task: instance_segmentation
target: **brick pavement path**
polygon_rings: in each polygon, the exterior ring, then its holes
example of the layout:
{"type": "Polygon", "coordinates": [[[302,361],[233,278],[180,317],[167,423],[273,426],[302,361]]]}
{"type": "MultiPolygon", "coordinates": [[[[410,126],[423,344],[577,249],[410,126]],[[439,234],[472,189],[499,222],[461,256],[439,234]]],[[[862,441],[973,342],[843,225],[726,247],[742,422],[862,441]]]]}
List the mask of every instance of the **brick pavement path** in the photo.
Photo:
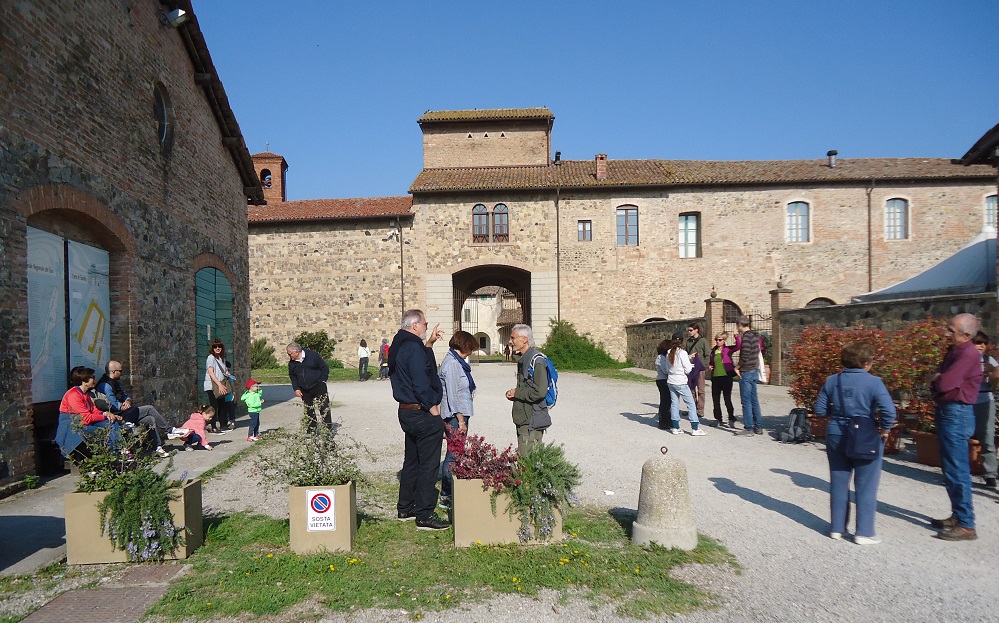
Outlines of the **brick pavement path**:
{"type": "Polygon", "coordinates": [[[22,623],[65,623],[70,620],[79,623],[135,623],[151,605],[160,599],[167,589],[169,581],[181,574],[187,566],[176,564],[138,566],[131,570],[115,584],[97,589],[82,589],[65,592],[24,619],[22,623]]]}

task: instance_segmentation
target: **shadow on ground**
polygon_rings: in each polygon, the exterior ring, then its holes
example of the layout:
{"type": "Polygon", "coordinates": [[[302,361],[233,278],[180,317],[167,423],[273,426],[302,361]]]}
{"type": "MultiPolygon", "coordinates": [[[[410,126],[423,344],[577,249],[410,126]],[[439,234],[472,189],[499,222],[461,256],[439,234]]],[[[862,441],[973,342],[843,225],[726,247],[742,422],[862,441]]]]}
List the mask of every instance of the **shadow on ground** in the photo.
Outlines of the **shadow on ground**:
{"type": "Polygon", "coordinates": [[[817,532],[826,533],[828,526],[827,521],[792,503],[777,499],[757,491],[739,485],[730,479],[726,478],[715,477],[709,479],[720,492],[735,495],[746,501],[781,515],[817,532]]]}

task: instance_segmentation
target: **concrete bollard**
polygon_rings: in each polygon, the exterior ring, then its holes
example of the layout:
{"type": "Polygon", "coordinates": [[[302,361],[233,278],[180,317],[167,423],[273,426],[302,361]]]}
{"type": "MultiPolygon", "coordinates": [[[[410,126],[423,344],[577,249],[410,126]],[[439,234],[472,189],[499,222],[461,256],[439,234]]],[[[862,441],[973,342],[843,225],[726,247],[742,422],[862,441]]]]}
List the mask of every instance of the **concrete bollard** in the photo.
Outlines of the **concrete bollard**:
{"type": "Polygon", "coordinates": [[[687,471],[683,461],[666,457],[667,449],[664,445],[661,449],[662,456],[650,458],[643,466],[637,517],[632,529],[632,539],[635,544],[646,545],[655,542],[663,547],[691,550],[697,546],[697,532],[691,515],[687,471]]]}

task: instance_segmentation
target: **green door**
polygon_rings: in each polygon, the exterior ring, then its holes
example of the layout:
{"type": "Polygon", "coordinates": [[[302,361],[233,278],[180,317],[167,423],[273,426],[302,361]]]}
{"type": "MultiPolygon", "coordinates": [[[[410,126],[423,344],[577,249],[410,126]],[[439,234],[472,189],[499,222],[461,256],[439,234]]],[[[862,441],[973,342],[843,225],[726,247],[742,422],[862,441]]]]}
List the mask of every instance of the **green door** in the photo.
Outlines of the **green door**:
{"type": "Polygon", "coordinates": [[[205,374],[205,362],[208,356],[208,345],[214,338],[219,338],[225,343],[227,360],[232,361],[233,336],[233,296],[231,284],[221,271],[214,268],[203,268],[196,273],[196,333],[198,372],[197,383],[200,394],[205,374]]]}

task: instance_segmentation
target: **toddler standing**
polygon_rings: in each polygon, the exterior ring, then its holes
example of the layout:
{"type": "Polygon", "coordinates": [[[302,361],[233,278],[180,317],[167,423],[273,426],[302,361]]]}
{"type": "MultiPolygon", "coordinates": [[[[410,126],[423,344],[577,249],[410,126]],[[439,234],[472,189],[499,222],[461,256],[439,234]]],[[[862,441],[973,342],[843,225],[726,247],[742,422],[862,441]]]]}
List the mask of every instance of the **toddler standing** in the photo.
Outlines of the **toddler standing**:
{"type": "Polygon", "coordinates": [[[259,383],[252,379],[246,381],[246,387],[247,391],[243,393],[241,400],[246,403],[250,420],[247,440],[251,442],[259,441],[259,420],[263,402],[262,393],[259,383]]]}
{"type": "Polygon", "coordinates": [[[209,405],[202,405],[199,412],[192,413],[189,418],[182,426],[190,432],[183,438],[185,451],[193,450],[198,446],[210,451],[213,447],[207,442],[206,428],[215,415],[215,409],[209,405]]]}

